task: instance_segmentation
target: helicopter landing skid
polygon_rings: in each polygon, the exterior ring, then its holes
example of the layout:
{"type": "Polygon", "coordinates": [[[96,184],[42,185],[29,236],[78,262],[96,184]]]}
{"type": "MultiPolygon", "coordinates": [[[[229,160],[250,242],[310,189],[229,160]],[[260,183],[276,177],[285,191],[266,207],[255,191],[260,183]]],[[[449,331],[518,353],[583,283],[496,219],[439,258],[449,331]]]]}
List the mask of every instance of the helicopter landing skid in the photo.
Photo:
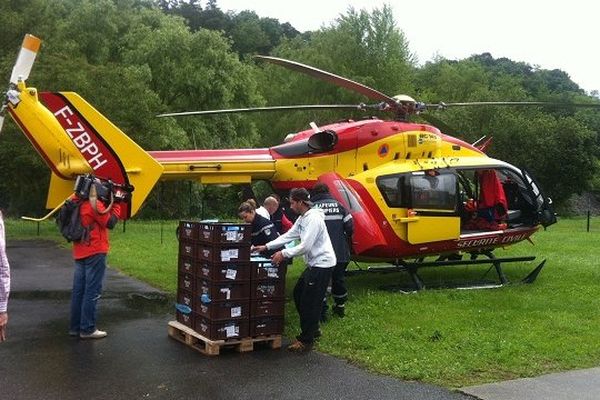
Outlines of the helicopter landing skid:
{"type": "MultiPolygon", "coordinates": [[[[502,263],[530,261],[534,260],[535,256],[518,257],[496,258],[491,252],[481,253],[489,258],[487,259],[473,259],[478,255],[472,255],[472,259],[466,260],[439,260],[428,262],[421,261],[411,262],[401,262],[388,267],[370,267],[366,269],[355,271],[347,271],[348,275],[364,272],[386,273],[397,272],[407,272],[411,278],[414,287],[410,288],[401,288],[396,285],[382,287],[385,289],[403,292],[412,292],[421,290],[427,288],[440,288],[473,289],[498,288],[510,283],[506,277],[502,269],[502,263]],[[418,269],[426,267],[456,266],[463,265],[478,265],[480,264],[492,264],[496,271],[499,282],[481,282],[465,285],[449,285],[427,286],[418,274],[418,269]]],[[[546,260],[543,260],[540,264],[525,277],[521,282],[529,284],[534,282],[545,265],[546,260]]]]}

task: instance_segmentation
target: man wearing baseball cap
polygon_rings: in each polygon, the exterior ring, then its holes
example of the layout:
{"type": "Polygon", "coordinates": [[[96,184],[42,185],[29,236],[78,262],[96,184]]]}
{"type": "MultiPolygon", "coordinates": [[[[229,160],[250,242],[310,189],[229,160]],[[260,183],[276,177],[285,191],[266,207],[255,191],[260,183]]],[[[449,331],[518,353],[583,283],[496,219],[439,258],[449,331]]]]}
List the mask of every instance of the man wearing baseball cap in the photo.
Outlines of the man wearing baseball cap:
{"type": "Polygon", "coordinates": [[[333,269],[337,262],[335,254],[324,220],[324,212],[320,209],[312,207],[309,192],[303,188],[291,189],[290,196],[290,208],[296,213],[300,215],[290,230],[281,236],[263,246],[257,246],[252,249],[258,251],[270,250],[299,239],[300,243],[296,247],[282,249],[272,255],[273,262],[278,264],[287,258],[303,255],[306,267],[296,284],[293,291],[295,305],[300,317],[301,333],[297,336],[297,340],[288,346],[288,351],[299,352],[309,351],[312,347],[316,336],[320,335],[319,322],[323,300],[333,269]]]}

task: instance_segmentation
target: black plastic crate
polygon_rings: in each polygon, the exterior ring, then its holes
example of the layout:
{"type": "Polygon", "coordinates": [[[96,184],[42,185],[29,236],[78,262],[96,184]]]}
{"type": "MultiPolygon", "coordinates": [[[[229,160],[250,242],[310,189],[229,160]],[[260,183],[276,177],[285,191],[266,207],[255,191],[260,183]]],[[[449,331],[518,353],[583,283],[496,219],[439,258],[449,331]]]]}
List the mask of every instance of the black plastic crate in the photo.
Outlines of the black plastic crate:
{"type": "Polygon", "coordinates": [[[284,296],[285,286],[285,280],[281,279],[276,280],[267,280],[251,281],[251,293],[250,295],[252,299],[263,299],[267,298],[271,299],[276,298],[280,298],[284,296]]]}
{"type": "Polygon", "coordinates": [[[189,307],[190,309],[194,310],[194,301],[195,301],[194,297],[195,297],[192,291],[179,289],[177,292],[177,303],[181,305],[189,307]]]}
{"type": "Polygon", "coordinates": [[[250,281],[220,282],[216,282],[197,277],[196,284],[197,295],[201,296],[203,295],[207,296],[209,301],[232,300],[248,300],[250,297],[250,281]]]}
{"type": "Polygon", "coordinates": [[[204,303],[197,298],[194,310],[198,314],[212,321],[225,320],[240,319],[249,317],[250,309],[248,300],[236,300],[216,301],[212,301],[209,303],[204,303]]]}
{"type": "Polygon", "coordinates": [[[215,263],[204,261],[199,264],[200,266],[197,270],[197,276],[216,282],[247,281],[250,279],[251,271],[250,263],[215,263]]]}
{"type": "Polygon", "coordinates": [[[196,275],[199,268],[200,263],[198,261],[194,261],[192,258],[180,255],[178,259],[178,269],[179,273],[185,273],[193,275],[196,275]]]}
{"type": "Polygon", "coordinates": [[[176,311],[176,320],[184,325],[188,326],[192,329],[194,329],[195,323],[195,317],[193,313],[185,313],[181,311],[177,310],[176,311]]]}
{"type": "Polygon", "coordinates": [[[283,263],[278,265],[274,264],[270,259],[262,258],[251,258],[251,280],[276,279],[284,279],[286,274],[287,267],[283,263]]]}
{"type": "Polygon", "coordinates": [[[280,335],[283,333],[284,325],[284,317],[261,317],[259,318],[251,318],[249,324],[249,333],[251,337],[265,336],[272,335],[280,335]]]}
{"type": "Polygon", "coordinates": [[[196,221],[192,221],[180,220],[178,228],[178,239],[181,241],[194,242],[199,239],[199,232],[201,223],[196,221]]]}
{"type": "Polygon", "coordinates": [[[250,315],[251,318],[255,317],[278,316],[283,316],[285,308],[285,303],[283,298],[265,298],[263,299],[259,299],[251,300],[250,315]]]}
{"type": "Polygon", "coordinates": [[[249,336],[249,324],[248,319],[241,319],[217,321],[212,321],[199,315],[195,315],[195,331],[207,338],[213,340],[241,339],[249,336]]]}
{"type": "Polygon", "coordinates": [[[192,293],[196,291],[196,284],[194,276],[192,274],[184,273],[179,273],[178,276],[178,290],[183,290],[192,292],[192,293]]]}
{"type": "Polygon", "coordinates": [[[250,261],[250,245],[218,245],[214,244],[198,243],[193,250],[194,259],[215,263],[246,262],[246,263],[250,261]]]}
{"type": "Polygon", "coordinates": [[[212,244],[242,244],[251,245],[251,225],[244,223],[223,223],[213,222],[211,223],[201,223],[199,227],[198,238],[201,242],[212,244]]]}

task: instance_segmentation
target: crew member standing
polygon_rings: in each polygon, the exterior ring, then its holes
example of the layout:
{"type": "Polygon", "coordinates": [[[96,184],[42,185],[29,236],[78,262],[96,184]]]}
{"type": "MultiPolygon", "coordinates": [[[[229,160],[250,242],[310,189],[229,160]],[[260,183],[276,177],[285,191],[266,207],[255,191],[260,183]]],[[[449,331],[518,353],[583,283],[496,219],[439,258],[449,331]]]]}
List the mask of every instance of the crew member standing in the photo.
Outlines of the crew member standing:
{"type": "MultiPolygon", "coordinates": [[[[253,206],[250,202],[243,202],[238,209],[238,216],[247,223],[251,224],[251,243],[253,246],[264,245],[269,242],[276,239],[279,235],[273,223],[268,219],[258,214],[253,206]]],[[[275,251],[270,252],[265,252],[264,256],[271,256],[275,251]]]]}
{"type": "Polygon", "coordinates": [[[73,257],[75,261],[75,268],[71,301],[71,313],[69,335],[78,336],[83,339],[99,339],[107,336],[107,332],[98,330],[96,326],[97,314],[97,302],[101,296],[103,279],[106,268],[106,258],[109,251],[109,234],[108,230],[114,228],[119,218],[122,218],[120,205],[115,203],[110,206],[105,205],[98,197],[96,193],[102,190],[100,183],[93,183],[90,192],[89,199],[81,199],[80,216],[82,225],[89,228],[89,237],[79,241],[73,242],[73,257]]]}
{"type": "Polygon", "coordinates": [[[295,304],[300,317],[301,332],[297,339],[288,347],[288,351],[303,352],[311,349],[316,335],[319,335],[319,321],[322,304],[333,268],[336,264],[336,257],[325,224],[323,211],[312,207],[308,191],[304,187],[290,191],[290,206],[293,211],[300,215],[290,230],[275,240],[268,243],[264,246],[257,246],[254,250],[261,251],[268,249],[273,249],[300,238],[300,243],[294,247],[282,249],[273,254],[272,259],[274,263],[278,264],[286,258],[303,255],[306,267],[297,282],[293,291],[295,304]]]}
{"type": "Polygon", "coordinates": [[[270,219],[274,224],[279,234],[282,234],[288,231],[292,226],[292,222],[288,219],[283,210],[278,199],[273,195],[266,197],[263,203],[264,207],[270,214],[270,219]]]}
{"type": "MultiPolygon", "coordinates": [[[[350,244],[354,229],[352,215],[344,208],[342,204],[332,197],[326,184],[322,183],[318,183],[313,187],[311,199],[315,208],[319,208],[323,210],[325,215],[325,222],[336,256],[337,262],[332,274],[331,289],[332,295],[334,302],[332,309],[333,314],[343,318],[345,314],[345,305],[348,295],[347,288],[345,282],[345,272],[350,259],[350,244]]],[[[325,295],[321,318],[322,322],[326,320],[327,307],[327,298],[325,295]]]]}

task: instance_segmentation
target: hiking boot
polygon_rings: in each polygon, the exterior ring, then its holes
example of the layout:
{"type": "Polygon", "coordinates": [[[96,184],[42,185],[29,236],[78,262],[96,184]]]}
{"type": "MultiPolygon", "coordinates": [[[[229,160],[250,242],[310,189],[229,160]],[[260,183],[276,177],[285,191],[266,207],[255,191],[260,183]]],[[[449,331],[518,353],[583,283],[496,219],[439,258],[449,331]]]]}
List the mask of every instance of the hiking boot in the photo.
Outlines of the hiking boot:
{"type": "Polygon", "coordinates": [[[287,347],[287,350],[291,352],[298,353],[302,353],[310,351],[312,348],[312,344],[310,344],[304,343],[299,340],[295,340],[294,342],[287,347]]]}
{"type": "Polygon", "coordinates": [[[344,306],[334,305],[332,309],[332,313],[338,317],[343,318],[345,315],[345,308],[344,306]]]}
{"type": "Polygon", "coordinates": [[[107,332],[96,329],[94,332],[88,334],[82,333],[79,335],[81,339],[99,339],[103,338],[107,336],[107,332]]]}

